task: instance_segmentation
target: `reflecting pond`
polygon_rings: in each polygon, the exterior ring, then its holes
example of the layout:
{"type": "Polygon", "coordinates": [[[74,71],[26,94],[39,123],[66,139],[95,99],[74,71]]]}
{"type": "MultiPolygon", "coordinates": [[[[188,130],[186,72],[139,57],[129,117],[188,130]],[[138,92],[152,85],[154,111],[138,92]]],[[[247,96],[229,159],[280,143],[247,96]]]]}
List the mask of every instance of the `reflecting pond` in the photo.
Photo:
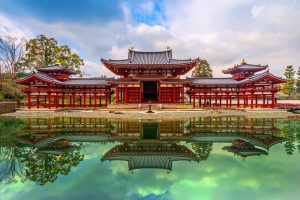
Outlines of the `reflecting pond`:
{"type": "Polygon", "coordinates": [[[1,199],[113,199],[247,199],[299,199],[300,192],[298,188],[300,177],[300,119],[249,118],[240,117],[193,118],[186,120],[125,120],[90,118],[61,118],[32,118],[28,119],[6,118],[0,118],[0,195],[1,199]]]}

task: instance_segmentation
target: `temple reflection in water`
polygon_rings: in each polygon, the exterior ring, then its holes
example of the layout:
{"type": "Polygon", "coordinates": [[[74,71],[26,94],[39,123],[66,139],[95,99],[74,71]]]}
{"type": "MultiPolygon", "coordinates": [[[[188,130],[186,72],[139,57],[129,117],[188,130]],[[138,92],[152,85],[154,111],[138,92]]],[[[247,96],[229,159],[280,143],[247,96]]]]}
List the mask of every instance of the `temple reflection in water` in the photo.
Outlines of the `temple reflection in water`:
{"type": "Polygon", "coordinates": [[[215,143],[220,143],[222,151],[226,154],[239,156],[243,159],[250,156],[268,155],[269,148],[277,143],[285,141],[284,146],[288,154],[292,154],[294,148],[293,143],[295,136],[286,128],[281,130],[275,126],[276,119],[233,117],[199,118],[193,118],[186,120],[169,121],[165,120],[157,121],[128,121],[94,118],[34,118],[16,121],[2,121],[0,125],[0,182],[7,179],[15,179],[15,177],[36,182],[41,185],[55,181],[60,174],[66,175],[84,159],[84,150],[87,144],[104,144],[109,144],[101,158],[102,164],[108,161],[121,162],[127,162],[129,170],[150,168],[163,169],[171,171],[174,162],[185,161],[196,162],[208,160],[215,143]],[[4,133],[1,129],[6,130],[12,130],[4,133]]]}
{"type": "Polygon", "coordinates": [[[267,155],[270,147],[279,142],[284,141],[284,138],[277,136],[280,130],[275,127],[275,119],[236,117],[220,117],[216,118],[194,118],[187,120],[150,122],[138,121],[125,121],[94,118],[59,118],[37,119],[28,119],[27,124],[22,130],[28,134],[18,137],[18,142],[24,144],[34,147],[39,153],[60,155],[67,151],[72,150],[72,142],[97,142],[103,143],[118,142],[115,146],[105,153],[101,159],[103,161],[108,161],[118,160],[128,162],[128,169],[131,170],[143,168],[158,168],[172,170],[172,163],[175,161],[198,161],[207,159],[213,147],[213,143],[227,143],[223,150],[230,152],[243,158],[256,155],[267,155]]]}

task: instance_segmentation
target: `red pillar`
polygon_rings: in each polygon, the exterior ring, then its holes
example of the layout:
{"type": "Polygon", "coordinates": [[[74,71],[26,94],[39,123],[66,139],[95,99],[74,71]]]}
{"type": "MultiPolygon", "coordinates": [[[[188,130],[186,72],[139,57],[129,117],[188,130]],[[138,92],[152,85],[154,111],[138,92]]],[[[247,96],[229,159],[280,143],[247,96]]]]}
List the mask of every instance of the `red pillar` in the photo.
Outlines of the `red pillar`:
{"type": "Polygon", "coordinates": [[[72,98],[70,94],[68,95],[70,95],[69,98],[69,107],[73,106],[72,105],[72,98]]]}
{"type": "Polygon", "coordinates": [[[227,91],[226,96],[226,107],[228,107],[228,102],[229,96],[227,91]]]}
{"type": "Polygon", "coordinates": [[[195,108],[196,101],[195,92],[193,91],[191,91],[191,95],[193,96],[193,107],[195,108]]]}
{"type": "Polygon", "coordinates": [[[266,101],[265,103],[266,98],[265,100],[265,95],[263,93],[263,107],[266,107],[266,101]]]}
{"type": "Polygon", "coordinates": [[[276,107],[275,106],[275,94],[272,90],[272,108],[276,107]]]}
{"type": "Polygon", "coordinates": [[[239,93],[237,93],[237,106],[239,109],[240,105],[240,100],[239,93]]]}
{"type": "Polygon", "coordinates": [[[251,109],[253,109],[253,107],[254,101],[253,103],[254,99],[254,93],[255,92],[251,91],[251,109]]]}
{"type": "Polygon", "coordinates": [[[172,103],[175,103],[176,102],[175,93],[175,87],[173,85],[172,90],[172,103]]]}
{"type": "Polygon", "coordinates": [[[48,96],[48,106],[50,110],[51,108],[51,93],[49,93],[48,96]]]}
{"type": "Polygon", "coordinates": [[[201,95],[199,93],[199,107],[201,107],[201,95]]]}
{"type": "Polygon", "coordinates": [[[232,94],[230,94],[229,97],[229,107],[232,107],[232,94]]]}
{"type": "Polygon", "coordinates": [[[256,94],[255,99],[255,106],[257,109],[258,105],[258,96],[256,94]]]}
{"type": "Polygon", "coordinates": [[[64,93],[62,93],[62,108],[64,108],[64,93]]]}
{"type": "Polygon", "coordinates": [[[27,105],[28,109],[31,109],[31,95],[32,94],[28,93],[27,98],[28,98],[27,105]]]}
{"type": "Polygon", "coordinates": [[[217,93],[215,93],[215,107],[217,107],[217,93]]]}
{"type": "Polygon", "coordinates": [[[73,104],[73,108],[75,108],[75,93],[73,93],[73,103],[72,101],[73,104]]]}
{"type": "Polygon", "coordinates": [[[125,85],[124,94],[125,103],[128,103],[128,90],[127,85],[125,85]]]}
{"type": "Polygon", "coordinates": [[[37,108],[39,108],[40,104],[40,97],[38,93],[37,98],[37,108]]]}
{"type": "Polygon", "coordinates": [[[108,98],[107,91],[105,93],[105,107],[107,107],[108,98]]]}
{"type": "Polygon", "coordinates": [[[47,96],[45,94],[44,99],[44,108],[48,107],[47,106],[47,96]]]}
{"type": "Polygon", "coordinates": [[[182,103],[184,103],[184,88],[183,86],[181,90],[182,92],[182,97],[181,95],[182,99],[182,103]]]}
{"type": "Polygon", "coordinates": [[[57,92],[55,98],[55,102],[56,110],[58,107],[58,102],[59,100],[57,92]]]}
{"type": "Polygon", "coordinates": [[[203,104],[205,108],[206,106],[206,102],[207,104],[206,99],[207,101],[206,91],[204,94],[204,104],[203,104]]]}
{"type": "Polygon", "coordinates": [[[84,109],[86,106],[86,93],[84,93],[84,109]]]}
{"type": "Polygon", "coordinates": [[[116,89],[116,103],[119,103],[119,91],[117,86],[116,89]]]}
{"type": "Polygon", "coordinates": [[[243,96],[243,107],[246,108],[246,96],[244,91],[243,96]]]}

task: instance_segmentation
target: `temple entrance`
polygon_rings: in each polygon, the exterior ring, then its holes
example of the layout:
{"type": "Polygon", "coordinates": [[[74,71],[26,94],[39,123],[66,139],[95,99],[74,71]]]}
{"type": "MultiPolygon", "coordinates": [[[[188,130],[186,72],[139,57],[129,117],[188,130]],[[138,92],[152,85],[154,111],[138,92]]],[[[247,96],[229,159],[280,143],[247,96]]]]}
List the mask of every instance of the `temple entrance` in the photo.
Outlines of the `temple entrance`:
{"type": "Polygon", "coordinates": [[[158,87],[157,81],[143,81],[143,101],[145,102],[152,101],[156,102],[158,97],[158,89],[157,85],[158,87]]]}
{"type": "Polygon", "coordinates": [[[142,123],[142,139],[148,139],[157,140],[158,138],[158,123],[154,122],[146,122],[142,123]]]}

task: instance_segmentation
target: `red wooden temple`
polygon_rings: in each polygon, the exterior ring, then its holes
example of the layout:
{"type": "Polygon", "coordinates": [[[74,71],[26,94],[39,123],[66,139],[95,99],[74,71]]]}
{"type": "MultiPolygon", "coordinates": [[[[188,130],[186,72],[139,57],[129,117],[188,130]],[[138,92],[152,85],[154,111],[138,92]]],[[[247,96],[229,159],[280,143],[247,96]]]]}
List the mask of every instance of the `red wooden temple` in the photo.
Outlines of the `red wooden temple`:
{"type": "Polygon", "coordinates": [[[153,52],[143,52],[129,49],[128,58],[120,60],[104,59],[100,61],[111,71],[118,77],[104,80],[95,78],[71,78],[71,76],[77,73],[60,65],[36,67],[37,72],[17,81],[18,84],[22,84],[28,86],[22,90],[27,94],[28,100],[28,109],[34,106],[38,108],[81,107],[106,107],[110,101],[111,94],[115,94],[117,104],[138,103],[181,103],[191,104],[195,107],[240,107],[244,108],[249,107],[269,107],[274,108],[276,104],[276,99],[275,94],[282,89],[276,85],[285,82],[285,80],[270,73],[267,65],[256,65],[248,64],[244,61],[240,64],[223,71],[223,73],[233,75],[229,78],[180,78],[195,67],[200,59],[174,59],[172,56],[172,50],[153,52]]]}

